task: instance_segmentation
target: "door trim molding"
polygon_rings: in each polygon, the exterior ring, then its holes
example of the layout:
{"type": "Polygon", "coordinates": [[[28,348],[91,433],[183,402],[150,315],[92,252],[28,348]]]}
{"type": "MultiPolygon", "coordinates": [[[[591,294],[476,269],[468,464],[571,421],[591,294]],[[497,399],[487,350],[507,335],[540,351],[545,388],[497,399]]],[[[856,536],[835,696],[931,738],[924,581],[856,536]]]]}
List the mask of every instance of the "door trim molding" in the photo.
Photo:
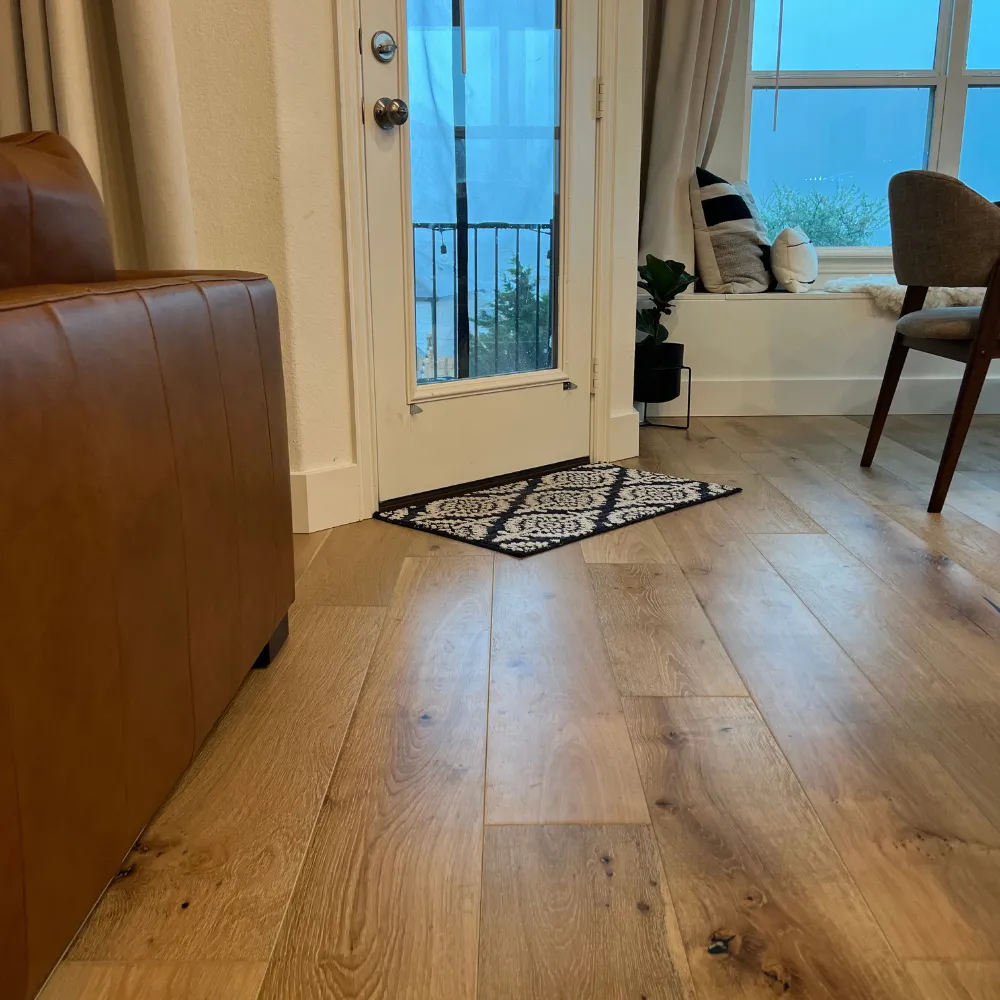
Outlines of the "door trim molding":
{"type": "Polygon", "coordinates": [[[347,273],[350,350],[352,370],[352,404],[355,459],[359,474],[360,518],[367,519],[378,507],[377,437],[375,415],[374,335],[371,307],[371,268],[370,264],[363,122],[362,57],[360,44],[361,18],[360,0],[334,4],[337,62],[336,66],[343,193],[345,264],[347,273]]]}
{"type": "MultiPolygon", "coordinates": [[[[634,63],[634,53],[628,48],[637,40],[621,30],[626,10],[622,0],[600,0],[598,68],[605,86],[603,114],[598,118],[596,187],[593,355],[597,371],[591,422],[591,461],[615,461],[637,455],[639,418],[632,404],[631,394],[634,342],[635,268],[638,261],[639,157],[636,147],[642,128],[622,140],[622,127],[641,113],[641,107],[630,105],[637,97],[641,105],[641,72],[634,63]]],[[[641,17],[641,12],[629,11],[629,18],[641,17]]]]}
{"type": "Polygon", "coordinates": [[[613,253],[613,199],[615,164],[614,150],[615,122],[614,108],[615,76],[617,65],[617,24],[618,0],[600,0],[598,36],[598,68],[606,88],[611,88],[610,100],[605,99],[604,114],[597,120],[597,158],[595,184],[593,311],[593,331],[592,354],[596,370],[591,417],[591,460],[602,460],[610,453],[609,442],[611,435],[611,397],[609,383],[611,344],[611,294],[610,281],[606,280],[613,253]]]}

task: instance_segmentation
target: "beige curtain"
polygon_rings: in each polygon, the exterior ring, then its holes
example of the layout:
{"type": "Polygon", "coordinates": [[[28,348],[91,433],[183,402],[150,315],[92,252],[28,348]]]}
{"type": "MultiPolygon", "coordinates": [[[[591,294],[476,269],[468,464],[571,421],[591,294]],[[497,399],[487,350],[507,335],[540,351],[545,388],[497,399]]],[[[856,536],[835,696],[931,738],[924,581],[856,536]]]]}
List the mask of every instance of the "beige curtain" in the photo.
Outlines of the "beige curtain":
{"type": "Polygon", "coordinates": [[[718,134],[726,92],[730,78],[741,14],[748,0],[645,0],[646,38],[644,56],[645,83],[640,258],[649,253],[683,262],[691,271],[695,263],[689,184],[696,167],[706,165],[718,134]]]}
{"type": "Polygon", "coordinates": [[[196,246],[168,0],[0,0],[0,135],[29,130],[55,130],[66,136],[79,151],[104,197],[119,268],[180,268],[197,266],[196,246]]]}

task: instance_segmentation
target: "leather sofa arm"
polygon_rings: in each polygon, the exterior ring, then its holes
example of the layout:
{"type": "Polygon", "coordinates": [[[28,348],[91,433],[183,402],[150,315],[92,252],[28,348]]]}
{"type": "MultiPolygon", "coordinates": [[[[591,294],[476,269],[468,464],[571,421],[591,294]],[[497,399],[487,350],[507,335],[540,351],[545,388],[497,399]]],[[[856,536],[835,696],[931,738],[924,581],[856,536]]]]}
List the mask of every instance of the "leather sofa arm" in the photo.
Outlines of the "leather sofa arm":
{"type": "Polygon", "coordinates": [[[4,650],[0,669],[0,997],[12,975],[17,998],[35,993],[154,812],[160,806],[285,615],[294,596],[290,492],[283,375],[275,291],[263,276],[126,274],[105,282],[0,289],[0,470],[0,529],[6,542],[0,577],[5,609],[4,650]],[[29,939],[23,937],[28,912],[34,922],[29,939]]]}

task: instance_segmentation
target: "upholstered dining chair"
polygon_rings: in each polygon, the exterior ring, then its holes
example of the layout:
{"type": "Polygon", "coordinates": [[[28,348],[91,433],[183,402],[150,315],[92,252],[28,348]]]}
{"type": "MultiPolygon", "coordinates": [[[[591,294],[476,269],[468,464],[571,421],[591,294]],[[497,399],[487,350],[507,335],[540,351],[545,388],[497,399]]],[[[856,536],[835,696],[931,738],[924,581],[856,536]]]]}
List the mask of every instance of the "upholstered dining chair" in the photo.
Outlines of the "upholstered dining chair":
{"type": "Polygon", "coordinates": [[[938,514],[943,508],[991,362],[1000,356],[1000,209],[954,177],[930,171],[908,171],[893,176],[889,188],[893,259],[897,281],[907,289],[861,463],[864,468],[871,466],[908,353],[915,350],[961,362],[966,367],[927,511],[938,514]],[[987,286],[983,307],[923,308],[930,287],[987,286]]]}

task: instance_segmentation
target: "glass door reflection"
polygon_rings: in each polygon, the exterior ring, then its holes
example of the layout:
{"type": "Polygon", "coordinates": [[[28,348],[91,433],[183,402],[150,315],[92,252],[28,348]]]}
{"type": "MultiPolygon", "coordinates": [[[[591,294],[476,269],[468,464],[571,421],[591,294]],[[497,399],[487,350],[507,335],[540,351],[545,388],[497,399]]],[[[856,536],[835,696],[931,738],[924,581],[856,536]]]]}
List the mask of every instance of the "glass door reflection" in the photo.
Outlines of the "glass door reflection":
{"type": "Polygon", "coordinates": [[[550,369],[556,365],[560,131],[560,0],[410,0],[407,6],[413,244],[416,297],[417,382],[428,383],[550,369]]]}

